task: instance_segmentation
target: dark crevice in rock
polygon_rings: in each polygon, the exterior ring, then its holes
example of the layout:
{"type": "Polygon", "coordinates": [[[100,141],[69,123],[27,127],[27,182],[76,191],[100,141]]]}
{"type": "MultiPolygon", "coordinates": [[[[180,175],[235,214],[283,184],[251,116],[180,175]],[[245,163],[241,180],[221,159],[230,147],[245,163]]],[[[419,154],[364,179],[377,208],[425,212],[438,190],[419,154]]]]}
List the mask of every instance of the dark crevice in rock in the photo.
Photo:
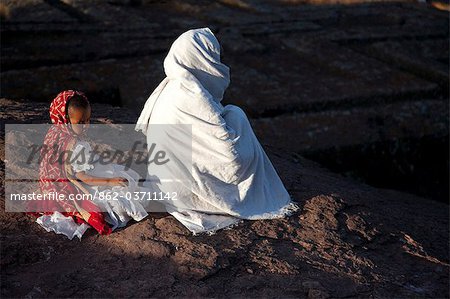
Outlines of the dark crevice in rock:
{"type": "Polygon", "coordinates": [[[446,203],[449,203],[449,135],[440,137],[407,138],[390,141],[380,141],[370,144],[365,144],[341,148],[303,152],[302,155],[320,163],[331,170],[376,187],[394,189],[409,192],[446,203]]]}

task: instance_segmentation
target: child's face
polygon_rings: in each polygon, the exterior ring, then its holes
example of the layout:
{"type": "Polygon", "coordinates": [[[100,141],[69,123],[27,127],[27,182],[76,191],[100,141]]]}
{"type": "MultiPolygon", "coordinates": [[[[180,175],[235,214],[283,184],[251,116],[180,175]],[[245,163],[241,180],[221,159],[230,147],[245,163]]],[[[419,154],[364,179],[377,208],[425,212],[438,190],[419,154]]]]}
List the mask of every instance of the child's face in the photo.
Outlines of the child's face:
{"type": "Polygon", "coordinates": [[[91,107],[85,108],[73,107],[69,107],[68,112],[69,118],[72,125],[72,129],[77,135],[81,135],[89,126],[91,113],[91,107]]]}

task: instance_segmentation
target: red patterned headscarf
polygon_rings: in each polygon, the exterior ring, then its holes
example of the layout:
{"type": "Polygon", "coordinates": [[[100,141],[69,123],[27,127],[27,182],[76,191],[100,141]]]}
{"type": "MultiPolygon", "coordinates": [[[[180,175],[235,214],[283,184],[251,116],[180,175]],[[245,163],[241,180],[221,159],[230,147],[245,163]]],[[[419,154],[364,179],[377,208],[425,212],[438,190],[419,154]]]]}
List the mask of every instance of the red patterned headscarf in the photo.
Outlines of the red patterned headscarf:
{"type": "Polygon", "coordinates": [[[59,93],[52,102],[49,110],[51,120],[53,124],[46,134],[41,152],[41,160],[39,170],[39,181],[42,194],[62,194],[66,200],[43,200],[37,203],[33,201],[29,208],[30,214],[37,216],[41,213],[46,214],[51,214],[55,211],[59,211],[65,216],[72,216],[77,223],[88,223],[101,234],[111,234],[111,228],[105,221],[104,217],[99,208],[91,200],[67,200],[71,194],[76,195],[86,192],[82,186],[71,177],[67,170],[67,162],[72,149],[77,139],[70,127],[70,123],[67,111],[69,100],[75,95],[83,97],[87,100],[86,96],[82,92],[69,90],[59,93]]]}

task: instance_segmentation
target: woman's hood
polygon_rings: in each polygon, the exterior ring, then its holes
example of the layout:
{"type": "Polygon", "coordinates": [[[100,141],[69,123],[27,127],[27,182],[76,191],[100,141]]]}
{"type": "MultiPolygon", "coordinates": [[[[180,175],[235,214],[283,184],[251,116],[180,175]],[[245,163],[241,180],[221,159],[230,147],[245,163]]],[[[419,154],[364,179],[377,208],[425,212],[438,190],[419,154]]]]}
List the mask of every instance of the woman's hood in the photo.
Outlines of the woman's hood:
{"type": "Polygon", "coordinates": [[[164,67],[166,75],[170,80],[180,80],[184,86],[194,92],[208,92],[216,102],[220,102],[223,98],[224,93],[230,82],[229,67],[220,62],[220,44],[212,32],[209,28],[202,28],[200,29],[193,29],[184,33],[177,38],[172,45],[164,61],[164,67]]]}

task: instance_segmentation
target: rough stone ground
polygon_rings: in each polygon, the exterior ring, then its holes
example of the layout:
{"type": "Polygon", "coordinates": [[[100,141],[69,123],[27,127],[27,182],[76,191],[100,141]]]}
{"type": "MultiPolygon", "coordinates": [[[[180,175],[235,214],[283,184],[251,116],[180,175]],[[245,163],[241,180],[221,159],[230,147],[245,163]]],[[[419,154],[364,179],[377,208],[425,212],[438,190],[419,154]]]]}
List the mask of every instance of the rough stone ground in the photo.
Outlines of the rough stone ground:
{"type": "MultiPolygon", "coordinates": [[[[215,31],[224,49],[224,60],[231,68],[232,82],[223,102],[237,104],[247,112],[254,128],[289,191],[302,206],[301,212],[282,220],[245,222],[234,229],[222,231],[214,236],[192,236],[170,216],[157,214],[105,238],[90,232],[80,242],[44,232],[26,216],[1,212],[1,297],[219,296],[284,297],[449,297],[449,270],[448,205],[401,192],[373,188],[332,173],[297,154],[314,151],[338,151],[380,142],[433,139],[448,140],[449,40],[449,13],[427,4],[410,1],[394,2],[329,1],[313,0],[262,1],[238,0],[206,1],[141,1],[142,5],[129,5],[134,1],[40,0],[1,0],[0,5],[1,25],[1,123],[47,123],[47,104],[61,89],[74,88],[84,90],[94,102],[124,106],[128,109],[99,105],[94,107],[97,122],[134,122],[145,100],[163,77],[162,61],[172,41],[188,28],[208,26],[215,31]]],[[[448,163],[448,150],[436,160],[448,163]]],[[[4,170],[4,150],[1,146],[1,165],[4,170]]]]}
{"type": "MultiPolygon", "coordinates": [[[[3,200],[0,215],[1,239],[1,297],[162,297],[171,296],[222,297],[345,298],[396,297],[437,298],[448,297],[449,261],[449,214],[448,205],[397,191],[378,189],[364,185],[330,172],[313,162],[296,155],[266,146],[267,152],[289,192],[300,205],[302,210],[287,218],[278,220],[246,221],[231,230],[223,230],[212,236],[204,235],[193,236],[171,216],[163,213],[151,213],[146,220],[136,223],[105,237],[88,230],[81,242],[43,231],[30,217],[17,213],[5,213],[3,200]]],[[[0,103],[9,110],[0,114],[3,123],[43,123],[47,117],[47,104],[3,99],[0,103]]],[[[125,109],[96,104],[92,109],[96,112],[95,123],[127,123],[135,118],[134,113],[125,109]]],[[[11,163],[8,169],[19,172],[20,165],[11,163]]],[[[15,146],[23,141],[10,140],[7,146],[15,146]]],[[[4,166],[4,149],[2,148],[2,165],[4,166]]],[[[30,191],[37,186],[29,185],[30,191]]]]}

